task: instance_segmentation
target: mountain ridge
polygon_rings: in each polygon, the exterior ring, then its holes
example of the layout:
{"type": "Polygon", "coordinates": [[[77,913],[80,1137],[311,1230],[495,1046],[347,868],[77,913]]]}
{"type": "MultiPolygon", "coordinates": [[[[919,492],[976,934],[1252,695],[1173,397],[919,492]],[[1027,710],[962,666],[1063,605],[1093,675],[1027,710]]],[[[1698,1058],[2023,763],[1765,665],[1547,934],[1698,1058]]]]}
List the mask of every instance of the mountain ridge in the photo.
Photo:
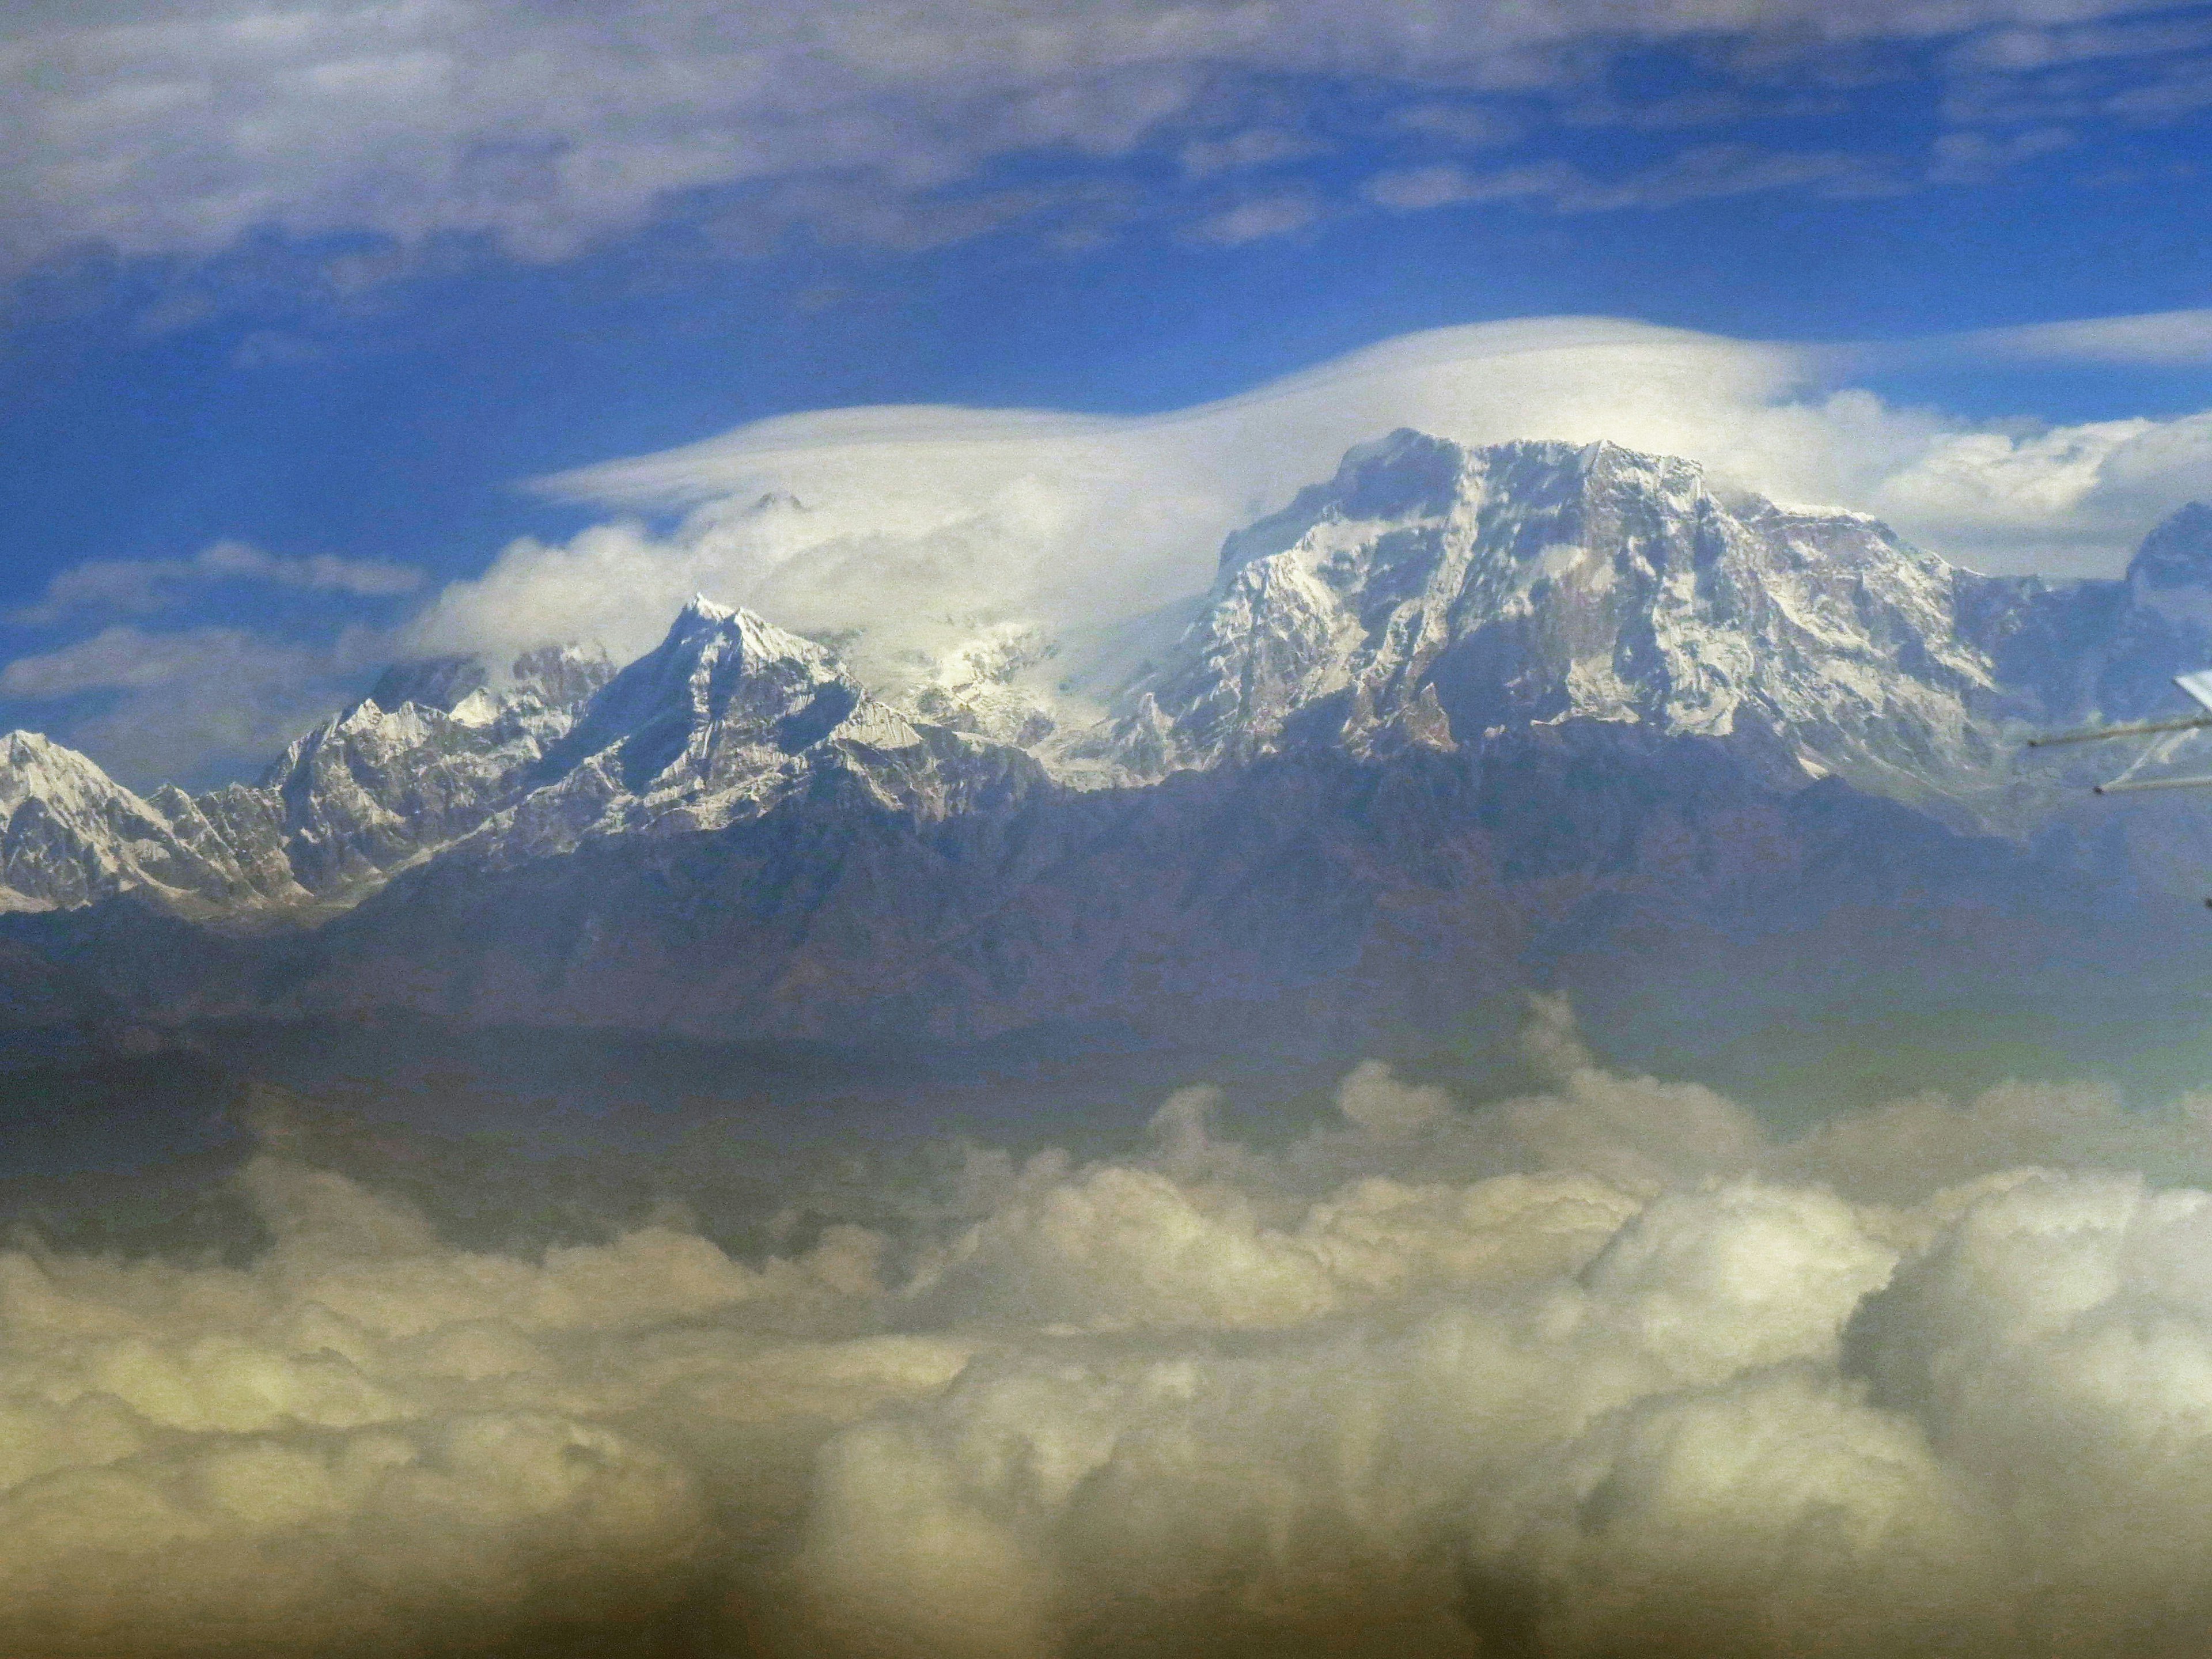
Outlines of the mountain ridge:
{"type": "Polygon", "coordinates": [[[360,701],[300,738],[256,784],[138,798],[60,744],[11,736],[0,867],[14,910],[61,912],[15,938],[104,984],[136,984],[128,1004],[165,1022],[406,1010],[465,1020],[582,1020],[757,1038],[911,1028],[974,1037],[1041,1020],[1180,1020],[1228,986],[1343,1018],[1364,993],[1397,1007],[1489,994],[1593,941],[1768,936],[1851,907],[1914,907],[2064,950],[2212,861],[2212,836],[2170,802],[2088,817],[2074,794],[2093,756],[2024,762],[2012,741],[2024,728],[2154,707],[2166,672],[2212,659],[2193,595],[2212,595],[2212,516],[2176,515],[2120,580],[2064,583],[1962,572],[1861,515],[1790,508],[1711,483],[1698,466],[1607,445],[1462,445],[1396,430],[1231,538],[1180,641],[1127,677],[1086,731],[1036,726],[1005,685],[1052,645],[1005,623],[967,663],[902,700],[864,684],[828,646],[699,594],[637,662],[562,645],[494,668],[456,657],[393,665],[360,701]],[[144,967],[125,959],[135,922],[92,918],[124,898],[252,939],[185,969],[172,935],[144,967]],[[1419,963],[1451,964],[1449,993],[1420,985],[1419,963]],[[1856,805],[1887,795],[1948,826],[1856,805]],[[1850,844],[1878,822],[1905,853],[1850,844]]]}

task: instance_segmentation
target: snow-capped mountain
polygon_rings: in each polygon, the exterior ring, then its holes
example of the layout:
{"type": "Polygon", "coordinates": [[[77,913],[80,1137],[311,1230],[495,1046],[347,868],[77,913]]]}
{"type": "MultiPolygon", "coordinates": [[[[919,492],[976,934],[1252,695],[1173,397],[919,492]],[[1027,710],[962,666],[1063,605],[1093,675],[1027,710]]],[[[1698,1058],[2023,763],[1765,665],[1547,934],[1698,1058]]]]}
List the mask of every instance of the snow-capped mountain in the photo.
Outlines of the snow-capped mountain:
{"type": "Polygon", "coordinates": [[[467,841],[470,854],[503,862],[570,851],[584,839],[627,834],[678,835],[706,831],[764,815],[793,796],[848,787],[855,803],[934,818],[987,805],[994,791],[1043,780],[1029,757],[930,723],[912,721],[870,694],[825,647],[742,611],[698,596],[682,610],[660,646],[622,670],[577,710],[574,723],[531,765],[516,802],[488,819],[467,841]]]}
{"type": "Polygon", "coordinates": [[[254,878],[268,872],[245,868],[227,840],[176,791],[173,803],[149,802],[116,782],[88,758],[38,734],[18,731],[0,738],[0,911],[46,910],[88,905],[131,890],[143,890],[187,912],[206,915],[228,905],[249,904],[263,896],[254,878]]]}
{"type": "Polygon", "coordinates": [[[2131,562],[2125,579],[2130,603],[2136,607],[2199,626],[2212,626],[2212,506],[2191,502],[2151,532],[2131,562]]]}
{"type": "Polygon", "coordinates": [[[1348,453],[1336,477],[1228,540],[1204,611],[1169,659],[1124,690],[1107,748],[1139,779],[1235,763],[1297,743],[1331,742],[1360,753],[1410,744],[1444,749],[1537,725],[1589,720],[1731,740],[1782,782],[1838,774],[1860,787],[2001,829],[2022,810],[2019,784],[2051,781],[2051,769],[2021,771],[2017,737],[2035,722],[2088,717],[2102,691],[2160,696],[2168,660],[2203,659],[2212,598],[2195,510],[2152,538],[2128,581],[2064,585],[1985,577],[1951,566],[1858,514],[1798,510],[1712,485],[1696,465],[1598,444],[1517,443],[1474,449],[1403,430],[1348,453]],[[2091,653],[2121,671],[2118,687],[2069,677],[2091,653]]]}
{"type": "Polygon", "coordinates": [[[473,830],[514,799],[532,766],[570,728],[589,696],[614,673],[604,654],[562,646],[526,653],[499,678],[473,658],[398,666],[382,677],[368,696],[295,740],[258,781],[192,796],[172,785],[143,799],[115,781],[88,758],[34,733],[13,732],[0,742],[0,812],[5,815],[3,909],[70,908],[135,890],[185,915],[254,921],[343,906],[473,830]]]}
{"type": "Polygon", "coordinates": [[[1,909],[73,908],[134,890],[185,915],[254,921],[346,908],[406,868],[448,853],[498,865],[568,851],[594,836],[693,834],[763,814],[797,794],[846,789],[854,804],[937,817],[977,808],[1045,781],[1042,769],[1021,750],[903,714],[869,693],[823,646],[701,597],[683,609],[660,646],[617,673],[604,655],[567,646],[527,653],[499,678],[476,659],[444,659],[394,667],[363,699],[295,741],[255,786],[235,785],[193,797],[171,785],[145,800],[115,781],[88,757],[33,733],[0,738],[1,909]]]}
{"type": "Polygon", "coordinates": [[[603,653],[559,646],[526,653],[496,684],[485,665],[474,659],[447,659],[388,671],[363,701],[295,741],[252,792],[273,808],[264,836],[244,845],[283,861],[301,889],[322,902],[343,902],[475,830],[521,793],[533,767],[573,726],[585,702],[614,672],[603,653]]]}
{"type": "Polygon", "coordinates": [[[2058,582],[1983,576],[1948,565],[1860,514],[1792,509],[1712,483],[1695,465],[1609,446],[1525,442],[1474,449],[1406,430],[1351,451],[1334,476],[1226,541],[1215,580],[1173,644],[1152,644],[1087,728],[1031,695],[1056,642],[1033,629],[1004,625],[893,696],[867,686],[826,646],[701,597],[683,610],[658,647],[624,668],[574,646],[534,651],[502,669],[468,658],[396,665],[358,702],[295,741],[257,785],[138,797],[60,744],[16,732],[0,752],[0,908],[72,908],[135,890],[187,917],[270,923],[341,911],[426,861],[503,870],[610,841],[707,836],[805,805],[931,823],[1009,810],[1054,789],[1151,788],[1175,774],[1233,771],[1278,753],[1325,752],[1376,765],[1411,751],[1480,760],[1498,743],[1582,723],[1720,743],[1765,787],[1788,793],[1827,775],[2019,840],[2064,817],[2075,770],[2107,763],[2075,751],[2026,763],[2017,740],[2030,727],[2149,713],[2172,695],[2165,677],[2212,659],[2212,508],[2190,507],[2150,536],[2124,580],[2058,582]]]}

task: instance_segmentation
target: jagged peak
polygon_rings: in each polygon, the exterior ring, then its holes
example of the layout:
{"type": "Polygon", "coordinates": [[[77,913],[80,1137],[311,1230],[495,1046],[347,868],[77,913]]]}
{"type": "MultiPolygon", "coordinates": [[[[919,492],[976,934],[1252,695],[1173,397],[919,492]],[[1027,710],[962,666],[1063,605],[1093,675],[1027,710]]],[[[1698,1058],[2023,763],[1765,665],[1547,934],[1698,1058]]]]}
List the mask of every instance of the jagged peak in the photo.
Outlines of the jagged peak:
{"type": "Polygon", "coordinates": [[[23,728],[15,728],[0,736],[0,744],[5,744],[4,753],[12,763],[20,757],[40,757],[56,751],[75,756],[77,752],[55,742],[45,734],[23,728]]]}
{"type": "Polygon", "coordinates": [[[2157,589],[2212,585],[2212,504],[2195,501],[2181,507],[2150,531],[2130,561],[2126,576],[2132,586],[2157,589]]]}
{"type": "Polygon", "coordinates": [[[817,642],[779,626],[746,607],[722,604],[696,593],[679,611],[655,656],[674,652],[690,656],[718,641],[733,641],[748,659],[790,659],[827,665],[836,664],[834,653],[817,642]]]}
{"type": "Polygon", "coordinates": [[[1516,478],[1533,469],[1552,475],[1548,491],[1554,498],[1604,483],[1692,494],[1707,489],[1705,469],[1695,461],[1635,450],[1607,439],[1578,444],[1560,440],[1522,439],[1474,447],[1403,426],[1346,451],[1329,481],[1302,489],[1288,506],[1225,538],[1218,566],[1224,576],[1243,566],[1290,549],[1313,526],[1328,519],[1379,522],[1443,519],[1459,507],[1481,475],[1516,478]]]}
{"type": "Polygon", "coordinates": [[[17,728],[0,736],[0,811],[10,812],[32,796],[53,803],[95,799],[119,801],[138,811],[150,810],[135,793],[110,776],[92,757],[37,732],[17,728]]]}
{"type": "Polygon", "coordinates": [[[675,624],[680,627],[687,622],[721,624],[738,620],[742,608],[725,605],[710,599],[703,592],[696,592],[680,609],[675,624]]]}
{"type": "Polygon", "coordinates": [[[453,654],[395,663],[386,668],[368,692],[367,701],[386,711],[396,710],[410,702],[447,712],[489,682],[490,672],[481,657],[472,654],[453,654]]]}
{"type": "Polygon", "coordinates": [[[532,647],[519,653],[511,666],[512,676],[520,680],[572,665],[603,663],[610,660],[605,647],[594,641],[567,640],[532,647]]]}
{"type": "Polygon", "coordinates": [[[0,766],[15,774],[64,775],[82,779],[92,779],[117,790],[123,789],[89,756],[54,740],[41,732],[18,728],[0,735],[0,766]]]}

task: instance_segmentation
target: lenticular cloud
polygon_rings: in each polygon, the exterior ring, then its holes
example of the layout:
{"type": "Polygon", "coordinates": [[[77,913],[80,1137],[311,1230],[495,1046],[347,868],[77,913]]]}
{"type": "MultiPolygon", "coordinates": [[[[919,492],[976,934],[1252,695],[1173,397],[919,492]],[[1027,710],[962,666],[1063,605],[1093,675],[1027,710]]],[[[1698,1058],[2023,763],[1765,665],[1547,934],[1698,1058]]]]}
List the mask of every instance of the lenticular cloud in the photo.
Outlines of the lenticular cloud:
{"type": "Polygon", "coordinates": [[[408,1206],[271,1151],[238,1177],[269,1242],[241,1263],[67,1255],[25,1238],[0,1256],[0,1649],[12,1654],[2194,1654],[2212,1611],[2212,1142],[2198,1102],[2138,1115],[2090,1089],[1899,1102],[1782,1145],[1723,1097],[1601,1070],[1546,1004],[1529,1045],[1553,1079],[1543,1093],[1477,1109],[1367,1063],[1343,1080],[1336,1121],[1267,1151],[1220,1136],[1207,1090],[1170,1097],[1144,1155],[1096,1163],[975,1151],[937,1187],[885,1188],[878,1225],[831,1227],[791,1252],[744,1261],[686,1226],[659,1224],[541,1251],[463,1250],[408,1206]]]}

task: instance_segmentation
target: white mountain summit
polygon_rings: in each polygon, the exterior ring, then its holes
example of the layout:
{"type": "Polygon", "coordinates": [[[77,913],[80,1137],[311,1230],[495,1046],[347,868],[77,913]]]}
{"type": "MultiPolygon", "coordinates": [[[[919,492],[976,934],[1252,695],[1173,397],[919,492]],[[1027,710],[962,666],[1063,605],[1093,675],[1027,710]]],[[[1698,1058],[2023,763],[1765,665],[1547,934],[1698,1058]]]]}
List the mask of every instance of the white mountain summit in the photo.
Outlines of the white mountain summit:
{"type": "Polygon", "coordinates": [[[1995,746],[1976,711],[1997,692],[1994,661],[1960,629],[1960,585],[1981,582],[1856,514],[1790,511],[1759,498],[1716,491],[1696,465],[1600,444],[1516,443],[1475,449],[1403,430],[1348,453],[1336,477],[1228,540],[1206,607],[1172,658],[1124,692],[1115,737],[1130,769],[1140,776],[1243,760],[1294,740],[1326,737],[1360,750],[1407,742],[1442,747],[1525,726],[1579,720],[1638,723],[1667,733],[1753,739],[1811,777],[1838,771],[1867,786],[1909,799],[1972,794],[1989,785],[1995,746]]]}
{"type": "Polygon", "coordinates": [[[573,724],[580,703],[613,673],[604,655],[563,646],[525,654],[495,690],[481,663],[452,659],[389,672],[367,697],[296,739],[254,786],[233,785],[195,797],[168,785],[145,800],[116,782],[88,757],[36,734],[15,732],[0,741],[0,908],[66,909],[135,889],[185,915],[240,919],[343,907],[475,828],[513,798],[527,769],[573,724]]]}
{"type": "Polygon", "coordinates": [[[2167,692],[2164,676],[2212,659],[2212,513],[2192,508],[2154,533],[2124,583],[1990,578],[1950,566],[1860,514],[1791,509],[1713,485],[1694,464],[1601,445],[1520,442],[1475,449],[1405,430],[1350,452],[1334,477],[1229,539],[1194,622],[1109,693],[1107,719],[1083,729],[1025,702],[1014,681],[1048,659],[1054,641],[1007,627],[896,702],[865,685],[830,649],[747,612],[695,598],[654,649],[623,669],[574,646],[532,652],[500,673],[471,659],[398,666],[361,702],[299,739],[255,786],[139,798],[79,754],[28,732],[0,738],[0,908],[76,908],[133,890],[185,915],[241,920],[343,908],[428,859],[511,865],[605,838],[712,832],[804,799],[929,823],[995,808],[1042,787],[1145,787],[1176,771],[1241,767],[1273,752],[1318,744],[1375,758],[1407,748],[1468,752],[1530,727],[1599,721],[1727,742],[1784,788],[1826,775],[2014,834],[2052,801],[2057,774],[2020,769],[2014,738],[2023,726],[2148,713],[2167,692]]]}
{"type": "Polygon", "coordinates": [[[525,793],[470,837],[471,851],[504,861],[569,850],[587,836],[709,830],[763,814],[792,795],[843,781],[877,807],[939,817],[969,803],[961,763],[993,747],[939,726],[913,722],[871,695],[825,647],[740,610],[696,597],[680,612],[661,644],[615,676],[583,706],[574,724],[533,766],[525,793]]]}

